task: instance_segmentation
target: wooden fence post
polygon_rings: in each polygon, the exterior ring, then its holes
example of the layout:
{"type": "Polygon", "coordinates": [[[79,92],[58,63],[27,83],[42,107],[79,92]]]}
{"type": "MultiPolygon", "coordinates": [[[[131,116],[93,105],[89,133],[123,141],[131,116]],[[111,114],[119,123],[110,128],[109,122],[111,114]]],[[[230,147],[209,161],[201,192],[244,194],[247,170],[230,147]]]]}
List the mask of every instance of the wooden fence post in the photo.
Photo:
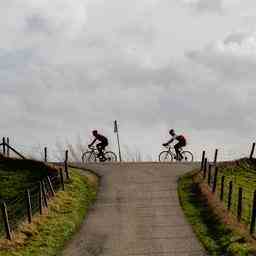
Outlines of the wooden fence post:
{"type": "Polygon", "coordinates": [[[68,150],[66,150],[65,153],[65,162],[68,162],[68,150]]]}
{"type": "Polygon", "coordinates": [[[250,230],[250,234],[253,234],[254,232],[255,227],[256,213],[256,190],[254,191],[253,200],[252,215],[251,219],[250,230]]]}
{"type": "Polygon", "coordinates": [[[238,194],[238,199],[237,214],[237,218],[239,222],[240,222],[242,215],[242,198],[243,190],[240,186],[238,194]]]}
{"type": "Polygon", "coordinates": [[[44,162],[47,162],[47,147],[44,147],[44,162]]]}
{"type": "Polygon", "coordinates": [[[205,158],[204,162],[203,175],[203,179],[207,178],[206,177],[207,167],[207,158],[205,158]]]}
{"type": "Polygon", "coordinates": [[[213,183],[212,192],[215,193],[217,184],[218,171],[218,167],[216,165],[215,168],[214,179],[213,183]]]}
{"type": "Polygon", "coordinates": [[[31,201],[30,192],[28,188],[26,192],[27,203],[27,207],[28,221],[30,224],[32,221],[32,212],[31,201]]]}
{"type": "Polygon", "coordinates": [[[213,165],[209,164],[208,171],[208,185],[211,186],[211,172],[212,166],[213,165]]]}
{"type": "Polygon", "coordinates": [[[218,150],[218,149],[215,149],[214,160],[214,164],[215,166],[217,162],[218,150]]]}
{"type": "Polygon", "coordinates": [[[64,168],[66,175],[66,179],[69,180],[70,179],[69,174],[68,167],[68,163],[66,160],[64,163],[64,167],[66,168],[64,168]]]}
{"type": "Polygon", "coordinates": [[[254,154],[255,146],[255,141],[252,146],[251,152],[250,155],[250,159],[252,159],[254,154]]]}
{"type": "Polygon", "coordinates": [[[224,186],[225,176],[222,176],[221,181],[221,187],[220,196],[220,200],[223,201],[224,195],[224,186]]]}
{"type": "Polygon", "coordinates": [[[63,171],[61,167],[60,170],[60,178],[63,191],[65,190],[64,184],[63,171]]]}
{"type": "Polygon", "coordinates": [[[39,183],[39,209],[41,216],[43,213],[43,208],[42,193],[42,185],[40,181],[39,183]]]}
{"type": "Polygon", "coordinates": [[[1,206],[3,218],[4,219],[4,223],[6,234],[6,236],[8,240],[12,240],[11,230],[10,228],[8,216],[7,207],[4,201],[1,206]]]}
{"type": "Polygon", "coordinates": [[[2,138],[3,148],[3,154],[5,157],[6,153],[6,146],[5,137],[2,138]]]}
{"type": "Polygon", "coordinates": [[[45,188],[45,184],[44,181],[41,181],[43,196],[44,205],[47,209],[48,208],[47,197],[45,188]]]}
{"type": "Polygon", "coordinates": [[[68,179],[69,181],[70,176],[69,178],[68,165],[68,150],[66,150],[65,153],[64,170],[66,175],[66,179],[68,179]]]}
{"type": "Polygon", "coordinates": [[[47,176],[47,181],[51,191],[53,197],[54,195],[55,197],[55,192],[53,187],[49,176],[47,176]]]}
{"type": "Polygon", "coordinates": [[[203,169],[204,165],[205,153],[205,149],[202,153],[201,167],[201,172],[203,169]]]}
{"type": "Polygon", "coordinates": [[[7,139],[7,156],[10,157],[10,150],[9,145],[10,141],[8,136],[7,139]]]}
{"type": "Polygon", "coordinates": [[[229,184],[228,200],[228,207],[227,205],[228,210],[230,210],[232,203],[232,197],[233,187],[233,183],[231,180],[229,184]]]}

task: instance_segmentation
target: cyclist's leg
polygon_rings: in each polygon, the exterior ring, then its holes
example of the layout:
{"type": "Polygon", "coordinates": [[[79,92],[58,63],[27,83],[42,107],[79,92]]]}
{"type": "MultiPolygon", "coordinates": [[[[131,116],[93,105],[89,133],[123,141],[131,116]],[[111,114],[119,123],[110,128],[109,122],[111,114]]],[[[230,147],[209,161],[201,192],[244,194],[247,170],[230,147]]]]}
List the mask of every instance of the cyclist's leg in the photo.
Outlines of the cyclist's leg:
{"type": "Polygon", "coordinates": [[[181,141],[179,142],[174,146],[176,153],[177,156],[178,154],[178,160],[182,160],[183,158],[182,153],[181,155],[180,148],[181,148],[186,146],[186,142],[185,141],[181,141]]]}
{"type": "Polygon", "coordinates": [[[98,154],[99,159],[100,158],[104,157],[103,156],[102,143],[98,143],[96,146],[97,149],[99,153],[98,154]]]}
{"type": "Polygon", "coordinates": [[[105,162],[107,160],[104,153],[105,149],[108,145],[108,143],[103,142],[101,143],[102,157],[105,162]]]}
{"type": "Polygon", "coordinates": [[[105,152],[105,149],[108,145],[108,143],[102,142],[101,144],[103,152],[104,150],[105,152]]]}
{"type": "Polygon", "coordinates": [[[106,147],[108,144],[109,143],[102,142],[96,145],[96,146],[99,152],[98,158],[99,157],[101,161],[105,161],[107,160],[104,154],[104,151],[106,147]]]}
{"type": "Polygon", "coordinates": [[[178,143],[174,145],[174,147],[176,154],[177,160],[182,160],[183,157],[182,154],[181,154],[179,149],[183,146],[183,143],[179,142],[178,143]]]}

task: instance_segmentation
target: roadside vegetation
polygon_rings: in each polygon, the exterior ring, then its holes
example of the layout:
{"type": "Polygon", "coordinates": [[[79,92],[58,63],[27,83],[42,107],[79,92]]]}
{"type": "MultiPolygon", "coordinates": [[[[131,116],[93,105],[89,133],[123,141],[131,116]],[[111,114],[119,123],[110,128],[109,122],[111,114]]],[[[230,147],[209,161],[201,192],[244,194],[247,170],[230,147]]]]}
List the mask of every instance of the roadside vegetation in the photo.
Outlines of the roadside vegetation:
{"type": "MultiPolygon", "coordinates": [[[[244,202],[243,223],[238,223],[232,212],[235,213],[234,211],[228,212],[225,208],[227,193],[224,193],[224,203],[218,201],[218,194],[213,196],[206,184],[202,182],[202,178],[197,171],[192,172],[179,179],[178,191],[181,204],[185,214],[188,220],[191,224],[197,236],[209,254],[218,256],[223,255],[239,255],[243,256],[250,255],[256,255],[256,243],[253,237],[249,235],[248,227],[246,225],[250,219],[252,195],[256,187],[256,175],[255,162],[247,159],[243,159],[241,160],[219,165],[219,177],[225,174],[225,179],[228,183],[232,179],[236,187],[242,186],[246,191],[244,197],[244,202]]],[[[234,192],[234,198],[237,197],[237,193],[236,189],[234,192]]],[[[217,186],[217,192],[219,189],[220,183],[218,181],[217,186]]],[[[235,203],[232,210],[235,210],[235,203]]]]}
{"type": "Polygon", "coordinates": [[[26,189],[31,187],[39,181],[46,177],[51,172],[56,172],[56,170],[47,166],[41,162],[30,160],[24,160],[5,158],[0,159],[0,200],[6,200],[4,201],[10,200],[16,197],[25,191],[26,189]]]}
{"type": "MultiPolygon", "coordinates": [[[[224,194],[223,203],[227,206],[228,196],[228,186],[230,181],[234,182],[233,183],[233,189],[232,198],[233,198],[230,211],[236,214],[237,208],[237,203],[238,193],[239,187],[243,189],[243,212],[241,222],[247,225],[250,224],[252,209],[253,194],[256,189],[256,160],[252,159],[251,160],[244,158],[246,159],[242,159],[232,162],[228,163],[224,163],[219,166],[219,177],[225,176],[224,190],[224,194]]],[[[217,179],[217,197],[220,194],[221,178],[217,179]]]]}
{"type": "Polygon", "coordinates": [[[34,218],[32,224],[23,223],[15,232],[13,241],[0,240],[0,256],[48,256],[61,255],[61,253],[66,241],[68,241],[77,230],[84,219],[89,208],[89,207],[96,198],[98,183],[98,178],[94,175],[86,171],[86,175],[82,174],[77,170],[70,168],[71,181],[65,185],[65,191],[59,191],[54,198],[49,201],[49,207],[41,217],[38,213],[34,218]]]}

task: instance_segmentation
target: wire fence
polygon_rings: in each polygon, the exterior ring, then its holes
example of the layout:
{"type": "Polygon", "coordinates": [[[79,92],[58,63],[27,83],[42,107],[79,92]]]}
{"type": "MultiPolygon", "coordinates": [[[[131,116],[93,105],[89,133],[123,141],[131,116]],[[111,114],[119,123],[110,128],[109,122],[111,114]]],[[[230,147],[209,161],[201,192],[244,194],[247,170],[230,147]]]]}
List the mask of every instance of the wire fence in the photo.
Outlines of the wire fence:
{"type": "Polygon", "coordinates": [[[33,186],[29,188],[16,198],[12,200],[0,200],[2,210],[2,214],[0,216],[0,236],[3,237],[4,235],[11,240],[12,235],[12,231],[16,230],[20,224],[26,220],[30,222],[33,215],[39,212],[41,215],[44,208],[48,208],[48,202],[55,194],[55,192],[60,190],[60,189],[64,190],[64,183],[69,177],[67,172],[65,176],[61,167],[60,170],[55,173],[51,173],[46,177],[33,186]]]}
{"type": "MultiPolygon", "coordinates": [[[[48,146],[39,143],[33,145],[17,143],[13,138],[9,139],[9,144],[12,145],[28,159],[32,159],[40,161],[55,162],[63,162],[65,158],[66,147],[69,151],[69,158],[71,162],[81,162],[83,153],[88,150],[88,146],[78,142],[73,145],[69,143],[64,144],[62,143],[56,143],[56,145],[48,146]]],[[[123,161],[132,161],[136,162],[145,161],[158,161],[158,150],[151,154],[146,154],[138,148],[130,148],[126,145],[123,145],[122,149],[123,161]]],[[[220,156],[219,160],[224,161],[229,161],[247,156],[245,155],[247,145],[230,145],[221,148],[220,156]]],[[[194,156],[194,161],[200,161],[201,153],[201,147],[196,147],[194,153],[192,149],[192,152],[194,156]]],[[[15,157],[17,156],[14,152],[10,151],[10,157],[15,157]]],[[[209,155],[213,155],[215,151],[208,150],[209,155]]],[[[3,149],[4,148],[0,147],[0,153],[3,153],[3,149]]],[[[5,138],[6,144],[7,142],[7,138],[5,138]]]]}
{"type": "Polygon", "coordinates": [[[253,236],[255,233],[256,209],[256,159],[252,157],[254,156],[255,143],[253,143],[249,157],[240,159],[235,161],[217,163],[217,149],[215,152],[215,157],[213,162],[207,162],[206,153],[203,152],[201,164],[201,170],[200,174],[202,178],[202,182],[208,186],[208,188],[216,198],[222,203],[225,208],[237,218],[237,221],[245,225],[253,236]]]}
{"type": "MultiPolygon", "coordinates": [[[[65,188],[65,182],[70,179],[68,171],[68,153],[67,149],[64,153],[64,167],[57,168],[38,161],[27,160],[32,167],[36,169],[43,168],[48,170],[46,175],[41,179],[37,181],[32,185],[25,190],[20,194],[14,198],[0,198],[1,213],[0,216],[0,238],[5,237],[10,240],[12,239],[12,235],[13,231],[17,229],[20,224],[26,220],[31,223],[33,216],[37,213],[43,214],[43,209],[48,207],[48,201],[55,195],[55,191],[62,189],[63,191],[65,188]]],[[[23,158],[23,155],[19,153],[18,149],[11,147],[4,139],[2,145],[2,160],[11,162],[12,161],[18,161],[16,160],[11,160],[11,156],[17,156],[23,158]]]]}
{"type": "MultiPolygon", "coordinates": [[[[22,159],[22,156],[27,159],[31,159],[39,161],[52,162],[61,162],[65,161],[65,146],[58,144],[57,144],[55,148],[51,148],[40,145],[42,144],[32,145],[24,145],[15,143],[8,138],[10,137],[3,137],[1,142],[0,140],[0,153],[3,155],[10,157],[21,157],[22,159]],[[11,147],[16,150],[14,151],[8,147],[11,147]]],[[[81,159],[81,156],[84,149],[81,145],[80,148],[75,150],[71,145],[67,146],[70,147],[71,158],[78,157],[81,159]]]]}

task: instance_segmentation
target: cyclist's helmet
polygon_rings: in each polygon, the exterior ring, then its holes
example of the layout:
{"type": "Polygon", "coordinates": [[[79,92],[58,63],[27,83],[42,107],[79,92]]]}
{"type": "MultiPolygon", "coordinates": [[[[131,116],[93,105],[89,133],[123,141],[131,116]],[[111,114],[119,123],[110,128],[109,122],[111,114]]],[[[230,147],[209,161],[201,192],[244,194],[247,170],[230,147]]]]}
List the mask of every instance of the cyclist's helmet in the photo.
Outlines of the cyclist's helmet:
{"type": "Polygon", "coordinates": [[[92,133],[93,135],[97,135],[98,133],[98,131],[97,130],[93,130],[92,133]]]}
{"type": "Polygon", "coordinates": [[[169,132],[170,135],[174,135],[175,133],[174,129],[170,129],[169,132]]]}

